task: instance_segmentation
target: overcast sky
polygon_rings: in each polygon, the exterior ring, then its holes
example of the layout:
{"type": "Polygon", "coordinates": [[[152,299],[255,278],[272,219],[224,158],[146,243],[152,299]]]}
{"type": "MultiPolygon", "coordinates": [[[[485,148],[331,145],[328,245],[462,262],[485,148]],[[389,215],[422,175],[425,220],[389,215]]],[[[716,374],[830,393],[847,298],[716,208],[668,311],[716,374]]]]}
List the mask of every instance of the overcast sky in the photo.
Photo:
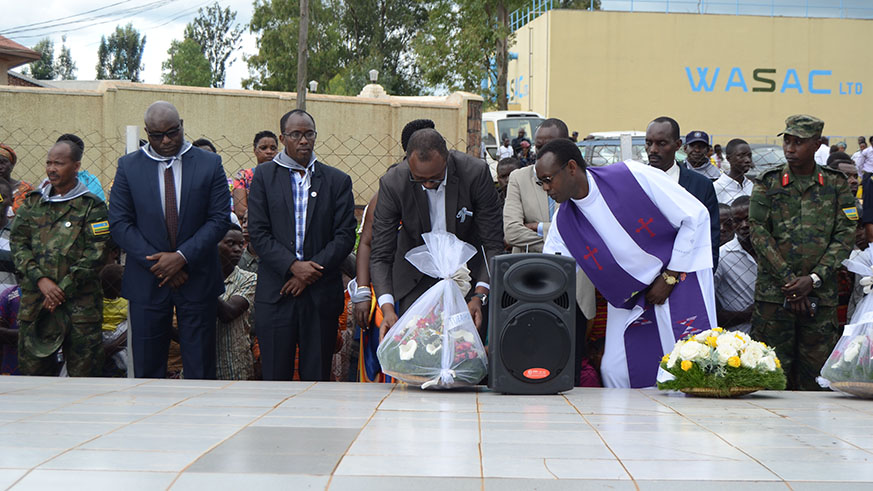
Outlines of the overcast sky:
{"type": "MultiPolygon", "coordinates": [[[[173,39],[182,39],[185,25],[195,17],[199,8],[211,4],[215,0],[37,0],[33,1],[3,0],[3,14],[0,18],[0,34],[30,48],[43,37],[48,37],[55,42],[55,57],[59,53],[62,35],[66,34],[68,47],[77,66],[76,76],[80,80],[95,80],[98,47],[102,36],[109,36],[117,25],[125,25],[130,22],[142,34],[146,36],[142,77],[145,83],[161,84],[161,63],[167,59],[167,51],[173,39]],[[5,31],[18,27],[51,21],[55,24],[68,23],[53,27],[42,24],[19,32],[6,34],[5,31]],[[156,4],[141,12],[130,12],[131,9],[142,10],[142,6],[156,4]],[[101,9],[89,14],[79,15],[96,9],[101,9]]],[[[247,65],[243,60],[243,54],[251,55],[257,52],[255,36],[247,32],[253,9],[253,0],[219,0],[221,5],[237,12],[237,22],[245,28],[241,46],[230,59],[235,61],[227,68],[226,88],[240,88],[242,79],[248,77],[247,65]]]]}

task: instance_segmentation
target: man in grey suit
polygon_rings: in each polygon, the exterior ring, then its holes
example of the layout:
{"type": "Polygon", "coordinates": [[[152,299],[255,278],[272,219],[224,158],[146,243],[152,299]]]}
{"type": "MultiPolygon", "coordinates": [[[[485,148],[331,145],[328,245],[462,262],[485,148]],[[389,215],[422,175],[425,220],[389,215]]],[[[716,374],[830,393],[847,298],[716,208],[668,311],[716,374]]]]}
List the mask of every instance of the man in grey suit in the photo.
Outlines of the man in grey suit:
{"type": "MultiPolygon", "coordinates": [[[[537,183],[535,166],[527,166],[510,174],[506,199],[503,211],[505,240],[512,248],[513,253],[533,252],[538,253],[542,252],[545,238],[548,233],[553,215],[558,206],[537,183]]],[[[576,274],[577,323],[576,342],[576,375],[580,374],[582,358],[586,356],[587,320],[593,319],[596,313],[596,298],[594,286],[583,271],[579,270],[576,274]]],[[[569,139],[569,131],[562,119],[550,118],[542,122],[535,134],[535,142],[537,149],[541,149],[548,142],[557,139],[569,139]]]]}
{"type": "Polygon", "coordinates": [[[476,327],[480,328],[491,280],[485,263],[503,250],[502,217],[489,169],[483,161],[457,151],[448,151],[444,138],[434,129],[422,129],[413,134],[408,144],[406,160],[388,171],[380,180],[378,200],[374,215],[371,260],[371,280],[384,315],[379,335],[384,336],[402,313],[423,293],[438,281],[420,272],[403,257],[409,250],[424,244],[421,234],[433,231],[443,231],[455,234],[460,239],[473,245],[479,252],[468,264],[475,287],[468,299],[468,306],[476,327]]]}
{"type": "Polygon", "coordinates": [[[248,200],[248,232],[260,262],[255,301],[255,324],[261,352],[264,380],[292,380],[294,368],[295,348],[299,346],[299,368],[301,380],[328,380],[340,314],[345,306],[340,266],[355,244],[354,202],[351,179],[348,175],[317,160],[313,150],[317,134],[313,117],[303,110],[294,110],[282,116],[280,141],[285,149],[271,161],[260,164],[255,170],[248,200]]]}

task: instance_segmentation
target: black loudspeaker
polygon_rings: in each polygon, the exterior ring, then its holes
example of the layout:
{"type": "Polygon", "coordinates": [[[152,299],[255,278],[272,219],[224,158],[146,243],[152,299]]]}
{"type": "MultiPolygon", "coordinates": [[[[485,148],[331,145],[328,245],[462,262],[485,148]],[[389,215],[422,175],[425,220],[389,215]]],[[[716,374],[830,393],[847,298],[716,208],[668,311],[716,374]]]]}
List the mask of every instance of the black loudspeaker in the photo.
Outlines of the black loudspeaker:
{"type": "Polygon", "coordinates": [[[489,389],[510,394],[553,394],[573,389],[575,377],[574,370],[575,325],[576,319],[575,283],[576,261],[570,257],[542,254],[510,254],[493,257],[491,264],[492,281],[489,299],[489,389]]]}

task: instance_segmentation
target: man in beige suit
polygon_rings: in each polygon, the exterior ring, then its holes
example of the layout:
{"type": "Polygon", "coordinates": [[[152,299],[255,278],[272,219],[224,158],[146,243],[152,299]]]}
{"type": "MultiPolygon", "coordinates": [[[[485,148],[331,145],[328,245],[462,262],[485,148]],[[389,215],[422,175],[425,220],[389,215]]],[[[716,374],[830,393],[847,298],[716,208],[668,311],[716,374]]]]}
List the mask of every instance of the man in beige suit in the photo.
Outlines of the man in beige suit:
{"type": "MultiPolygon", "coordinates": [[[[549,230],[551,219],[558,208],[558,204],[549,198],[545,191],[537,183],[534,165],[530,165],[514,171],[510,174],[503,211],[504,223],[504,239],[512,248],[512,253],[542,252],[545,238],[549,230]]],[[[578,378],[581,359],[585,353],[585,341],[587,337],[587,320],[594,318],[596,311],[594,286],[580,269],[576,278],[577,319],[576,374],[578,378]]],[[[551,118],[542,122],[535,135],[535,143],[537,150],[550,141],[557,138],[569,139],[569,132],[565,123],[559,119],[551,118]]]]}

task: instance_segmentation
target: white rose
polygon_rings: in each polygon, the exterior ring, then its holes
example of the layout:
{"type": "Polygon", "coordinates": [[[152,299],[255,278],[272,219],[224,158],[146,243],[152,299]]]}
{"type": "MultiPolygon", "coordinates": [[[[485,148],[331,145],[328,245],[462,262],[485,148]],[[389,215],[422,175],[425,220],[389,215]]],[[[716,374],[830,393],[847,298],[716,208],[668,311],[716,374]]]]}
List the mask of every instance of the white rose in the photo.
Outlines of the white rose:
{"type": "Polygon", "coordinates": [[[852,363],[860,352],[861,348],[861,343],[856,339],[852,341],[846,349],[843,355],[843,360],[848,363],[852,363]]]}
{"type": "Polygon", "coordinates": [[[727,364],[729,358],[739,355],[736,349],[731,345],[727,343],[721,343],[723,344],[718,344],[716,350],[718,357],[719,364],[723,365],[727,364]]]}
{"type": "Polygon", "coordinates": [[[742,340],[737,337],[732,333],[728,333],[726,332],[717,338],[716,345],[718,349],[723,347],[732,349],[735,351],[739,350],[744,344],[742,340]]]}
{"type": "Polygon", "coordinates": [[[694,340],[700,343],[705,343],[705,342],[707,338],[708,337],[712,335],[712,331],[710,330],[709,330],[701,332],[693,337],[694,340]]]}
{"type": "Polygon", "coordinates": [[[413,358],[417,347],[417,343],[415,340],[411,340],[405,344],[401,344],[399,347],[399,355],[401,360],[409,360],[413,358]]]}
{"type": "Polygon", "coordinates": [[[438,352],[441,348],[441,342],[438,340],[428,344],[426,346],[426,350],[429,354],[433,355],[438,352]]]}
{"type": "Polygon", "coordinates": [[[680,355],[683,360],[695,361],[709,356],[710,347],[693,341],[691,341],[684,344],[680,349],[680,355]]]}
{"type": "Polygon", "coordinates": [[[767,371],[776,371],[775,355],[770,355],[764,357],[760,362],[767,371]]]}
{"type": "Polygon", "coordinates": [[[756,368],[758,364],[764,356],[763,351],[758,343],[753,343],[746,347],[743,351],[740,357],[742,366],[752,368],[756,368]]]}
{"type": "Polygon", "coordinates": [[[471,342],[471,343],[475,341],[475,338],[472,332],[461,330],[455,330],[451,332],[452,337],[457,340],[463,340],[461,341],[471,342]]]}

